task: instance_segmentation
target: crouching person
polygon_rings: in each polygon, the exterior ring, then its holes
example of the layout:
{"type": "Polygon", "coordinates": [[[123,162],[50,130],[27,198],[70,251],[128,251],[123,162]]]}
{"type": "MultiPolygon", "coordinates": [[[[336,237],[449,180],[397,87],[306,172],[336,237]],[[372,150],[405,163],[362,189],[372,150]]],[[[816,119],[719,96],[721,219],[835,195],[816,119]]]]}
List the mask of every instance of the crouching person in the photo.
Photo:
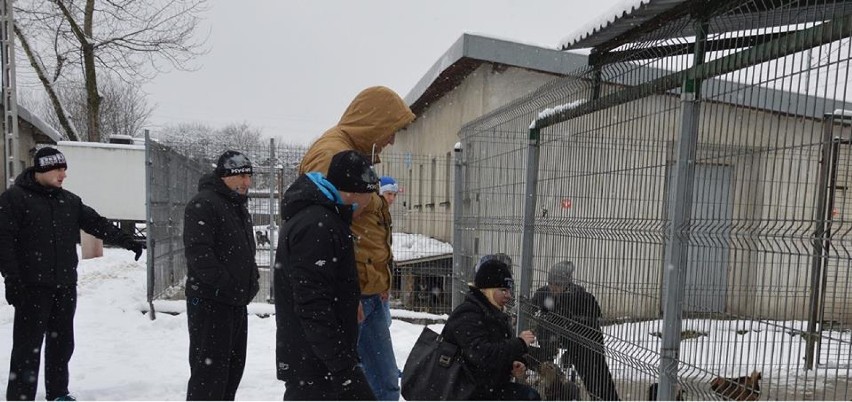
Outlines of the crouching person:
{"type": "Polygon", "coordinates": [[[451,314],[446,323],[443,332],[445,339],[460,348],[466,365],[470,370],[476,383],[476,388],[472,396],[472,400],[541,400],[540,395],[534,388],[512,381],[512,377],[522,379],[526,370],[523,356],[528,350],[528,346],[536,340],[532,331],[522,331],[519,337],[514,337],[509,317],[503,310],[512,297],[513,278],[510,266],[496,258],[483,258],[484,262],[479,265],[476,271],[473,285],[465,299],[451,314]]]}
{"type": "Polygon", "coordinates": [[[375,396],[360,366],[357,349],[359,325],[357,319],[360,291],[350,224],[364,209],[378,190],[379,179],[370,167],[369,161],[356,151],[344,151],[334,155],[330,163],[327,178],[317,171],[300,176],[285,193],[281,210],[283,224],[275,260],[274,287],[277,330],[276,341],[277,377],[287,384],[283,400],[375,400],[375,396]]]}

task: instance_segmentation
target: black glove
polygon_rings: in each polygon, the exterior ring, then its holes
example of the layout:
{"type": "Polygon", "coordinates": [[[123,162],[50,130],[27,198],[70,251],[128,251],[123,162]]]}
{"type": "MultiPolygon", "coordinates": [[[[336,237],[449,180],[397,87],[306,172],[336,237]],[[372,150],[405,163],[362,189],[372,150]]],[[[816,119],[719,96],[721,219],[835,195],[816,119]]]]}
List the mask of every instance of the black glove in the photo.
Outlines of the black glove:
{"type": "Polygon", "coordinates": [[[5,279],[5,298],[9,305],[16,306],[25,299],[25,289],[23,284],[19,277],[15,276],[7,276],[5,279]]]}
{"type": "Polygon", "coordinates": [[[339,400],[366,400],[375,401],[376,397],[368,383],[362,368],[356,365],[354,368],[333,374],[330,378],[335,387],[339,387],[338,396],[339,400]]]}
{"type": "Polygon", "coordinates": [[[132,239],[125,240],[124,247],[126,249],[135,252],[135,256],[134,258],[137,262],[141,256],[143,249],[146,249],[146,243],[138,242],[132,239]]]}

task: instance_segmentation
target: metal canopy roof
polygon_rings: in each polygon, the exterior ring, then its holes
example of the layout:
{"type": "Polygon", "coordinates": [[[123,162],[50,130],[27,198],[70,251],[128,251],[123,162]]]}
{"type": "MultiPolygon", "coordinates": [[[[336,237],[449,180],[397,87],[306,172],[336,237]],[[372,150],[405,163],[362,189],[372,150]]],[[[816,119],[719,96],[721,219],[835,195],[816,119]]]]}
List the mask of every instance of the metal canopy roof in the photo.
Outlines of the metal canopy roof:
{"type": "MultiPolygon", "coordinates": [[[[643,34],[658,31],[660,27],[697,17],[692,15],[703,8],[709,0],[635,0],[634,3],[615,11],[616,15],[608,18],[604,22],[565,38],[559,46],[563,50],[585,48],[595,48],[600,51],[610,50],[623,44],[637,41],[643,34]]],[[[741,31],[755,29],[755,21],[760,21],[760,28],[787,26],[804,23],[811,23],[825,21],[827,15],[837,16],[852,13],[852,0],[764,0],[752,2],[742,2],[740,7],[733,8],[727,13],[711,17],[709,21],[710,32],[715,33],[741,31]]],[[[674,39],[678,37],[694,36],[693,26],[686,25],[684,29],[674,30],[671,37],[661,37],[655,35],[655,39],[674,39]]]]}

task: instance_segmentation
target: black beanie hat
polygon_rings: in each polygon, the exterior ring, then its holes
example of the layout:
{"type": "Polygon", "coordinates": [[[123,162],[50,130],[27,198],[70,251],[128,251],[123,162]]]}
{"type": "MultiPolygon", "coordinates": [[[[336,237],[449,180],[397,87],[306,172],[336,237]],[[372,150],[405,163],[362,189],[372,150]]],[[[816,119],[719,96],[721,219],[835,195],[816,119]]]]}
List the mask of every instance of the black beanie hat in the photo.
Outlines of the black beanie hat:
{"type": "Polygon", "coordinates": [[[356,151],[349,150],[335,154],[331,160],[326,178],[330,182],[340,191],[355,193],[364,193],[377,192],[379,188],[379,179],[375,172],[371,168],[369,161],[366,157],[356,151]]]}
{"type": "Polygon", "coordinates": [[[37,151],[34,157],[34,167],[36,172],[44,173],[54,169],[67,168],[67,162],[63,154],[57,149],[50,147],[44,147],[37,151]]]}
{"type": "Polygon", "coordinates": [[[512,272],[509,266],[503,262],[495,259],[491,259],[482,263],[476,273],[474,279],[474,286],[479,289],[498,288],[507,288],[511,289],[513,286],[512,272]]]}
{"type": "Polygon", "coordinates": [[[221,155],[218,160],[215,172],[219,177],[223,177],[244,174],[253,174],[253,169],[250,160],[244,155],[238,151],[228,150],[221,155]]]}

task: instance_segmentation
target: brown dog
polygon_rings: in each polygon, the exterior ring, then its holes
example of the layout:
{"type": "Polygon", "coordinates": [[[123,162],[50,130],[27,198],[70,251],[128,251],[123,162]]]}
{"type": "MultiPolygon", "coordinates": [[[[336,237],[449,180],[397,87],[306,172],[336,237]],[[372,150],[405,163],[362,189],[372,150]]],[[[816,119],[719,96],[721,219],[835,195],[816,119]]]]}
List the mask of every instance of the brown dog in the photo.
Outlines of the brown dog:
{"type": "Polygon", "coordinates": [[[711,390],[728,400],[743,401],[754,401],[759,399],[761,393],[760,388],[759,381],[762,377],[761,373],[755,370],[750,376],[745,376],[733,378],[717,377],[711,381],[711,390]]]}

